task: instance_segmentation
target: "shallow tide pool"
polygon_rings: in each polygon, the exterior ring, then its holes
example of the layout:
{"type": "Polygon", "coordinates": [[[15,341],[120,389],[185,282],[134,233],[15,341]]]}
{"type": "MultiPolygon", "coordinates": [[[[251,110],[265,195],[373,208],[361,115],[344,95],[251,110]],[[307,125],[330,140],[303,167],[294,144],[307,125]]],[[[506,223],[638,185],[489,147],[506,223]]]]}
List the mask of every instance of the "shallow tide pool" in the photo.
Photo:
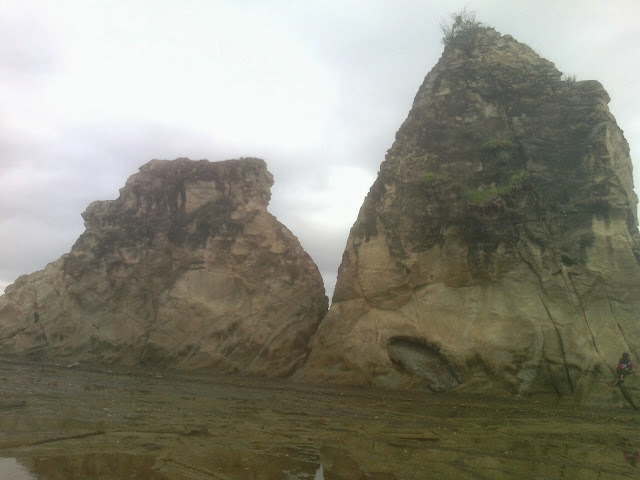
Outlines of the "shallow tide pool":
{"type": "Polygon", "coordinates": [[[21,464],[14,458],[0,458],[0,478],[4,480],[36,480],[37,477],[31,473],[21,464]]]}

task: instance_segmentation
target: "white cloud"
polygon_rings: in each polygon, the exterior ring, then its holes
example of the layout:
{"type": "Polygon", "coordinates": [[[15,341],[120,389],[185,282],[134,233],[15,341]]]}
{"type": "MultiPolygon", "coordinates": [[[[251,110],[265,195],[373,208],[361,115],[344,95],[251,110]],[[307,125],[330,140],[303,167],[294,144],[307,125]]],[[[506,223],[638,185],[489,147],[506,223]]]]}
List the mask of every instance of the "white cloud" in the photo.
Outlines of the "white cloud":
{"type": "Polygon", "coordinates": [[[417,89],[442,52],[438,25],[443,18],[468,4],[482,21],[528,44],[563,71],[583,79],[599,79],[612,97],[611,107],[632,148],[632,158],[640,159],[640,122],[638,118],[640,65],[635,61],[640,43],[640,3],[635,0],[560,2],[556,0],[468,1],[368,0],[305,2],[247,0],[240,2],[181,0],[110,2],[99,0],[8,0],[0,3],[0,183],[0,289],[20,274],[34,271],[68,251],[83,228],[80,214],[92,200],[115,198],[127,177],[152,158],[192,157],[219,160],[241,156],[264,157],[276,179],[270,209],[296,234],[318,264],[331,291],[348,232],[396,132],[407,115],[417,89]]]}

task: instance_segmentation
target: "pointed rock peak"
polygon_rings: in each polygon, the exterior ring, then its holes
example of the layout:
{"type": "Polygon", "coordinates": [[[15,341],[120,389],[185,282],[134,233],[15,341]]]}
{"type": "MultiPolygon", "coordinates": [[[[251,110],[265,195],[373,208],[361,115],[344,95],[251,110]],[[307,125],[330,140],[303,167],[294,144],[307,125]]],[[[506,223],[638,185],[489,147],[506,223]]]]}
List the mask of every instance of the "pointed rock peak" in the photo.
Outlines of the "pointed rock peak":
{"type": "Polygon", "coordinates": [[[350,232],[331,307],[314,340],[309,360],[299,375],[304,378],[390,386],[420,385],[435,390],[485,390],[570,395],[595,401],[606,398],[617,358],[623,350],[640,353],[640,325],[634,312],[640,311],[640,274],[636,204],[628,145],[607,106],[609,98],[599,82],[564,79],[554,65],[511,37],[472,23],[470,29],[448,39],[442,57],[424,80],[350,232]]]}

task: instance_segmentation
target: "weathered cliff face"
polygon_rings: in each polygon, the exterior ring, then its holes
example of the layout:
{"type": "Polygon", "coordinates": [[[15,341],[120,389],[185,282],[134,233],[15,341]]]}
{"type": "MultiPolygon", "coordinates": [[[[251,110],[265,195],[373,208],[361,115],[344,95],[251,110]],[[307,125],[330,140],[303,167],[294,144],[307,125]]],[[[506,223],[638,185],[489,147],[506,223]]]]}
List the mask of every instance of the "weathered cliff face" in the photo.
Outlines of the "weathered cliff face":
{"type": "Polygon", "coordinates": [[[209,368],[222,372],[234,371],[262,375],[288,375],[307,356],[308,342],[328,307],[319,270],[291,232],[266,211],[273,179],[262,159],[243,159],[214,163],[181,159],[173,161],[151,161],[130,177],[117,200],[93,202],[83,214],[86,229],[70,252],[41,271],[20,277],[0,299],[0,354],[49,358],[66,361],[92,361],[188,368],[209,368]]]}
{"type": "Polygon", "coordinates": [[[491,29],[482,29],[468,49],[450,45],[423,83],[349,235],[330,311],[313,341],[311,354],[298,379],[392,386],[427,385],[434,390],[488,388],[523,393],[547,392],[591,397],[619,395],[610,388],[617,359],[624,350],[640,359],[640,275],[636,207],[628,145],[607,106],[608,95],[597,81],[561,81],[561,72],[526,46],[491,29]]]}

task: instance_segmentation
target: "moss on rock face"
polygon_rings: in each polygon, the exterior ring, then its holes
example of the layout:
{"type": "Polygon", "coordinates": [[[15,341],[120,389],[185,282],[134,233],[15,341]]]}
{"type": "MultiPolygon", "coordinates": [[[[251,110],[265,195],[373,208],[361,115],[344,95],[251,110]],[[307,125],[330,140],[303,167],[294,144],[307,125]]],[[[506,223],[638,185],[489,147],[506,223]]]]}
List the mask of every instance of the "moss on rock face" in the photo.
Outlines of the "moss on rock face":
{"type": "Polygon", "coordinates": [[[453,180],[449,177],[445,175],[440,174],[431,172],[428,172],[426,173],[420,177],[420,181],[425,184],[428,184],[440,181],[445,182],[449,182],[453,180]]]}
{"type": "Polygon", "coordinates": [[[484,188],[473,189],[467,192],[471,203],[476,206],[480,206],[485,204],[493,197],[505,195],[513,191],[516,187],[520,185],[526,175],[524,170],[520,172],[512,174],[509,179],[508,183],[498,186],[492,186],[484,188]]]}
{"type": "Polygon", "coordinates": [[[490,151],[492,152],[502,150],[509,150],[514,149],[518,146],[514,142],[508,139],[497,139],[494,138],[484,141],[480,147],[480,150],[485,151],[490,151]]]}
{"type": "Polygon", "coordinates": [[[601,395],[606,374],[626,346],[639,352],[640,325],[634,312],[640,311],[640,266],[636,257],[640,247],[628,146],[607,107],[608,96],[600,84],[592,81],[565,82],[554,65],[511,37],[498,34],[494,29],[473,26],[467,47],[448,43],[438,64],[428,74],[381,167],[376,190],[367,197],[348,240],[331,309],[315,339],[305,375],[366,384],[405,386],[437,378],[437,370],[427,358],[411,360],[422,368],[399,372],[389,351],[389,338],[404,338],[411,344],[436,345],[447,361],[461,369],[466,384],[484,373],[508,391],[524,394],[546,392],[583,398],[601,395]]]}

